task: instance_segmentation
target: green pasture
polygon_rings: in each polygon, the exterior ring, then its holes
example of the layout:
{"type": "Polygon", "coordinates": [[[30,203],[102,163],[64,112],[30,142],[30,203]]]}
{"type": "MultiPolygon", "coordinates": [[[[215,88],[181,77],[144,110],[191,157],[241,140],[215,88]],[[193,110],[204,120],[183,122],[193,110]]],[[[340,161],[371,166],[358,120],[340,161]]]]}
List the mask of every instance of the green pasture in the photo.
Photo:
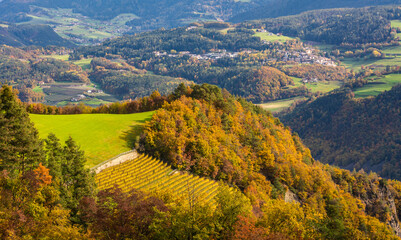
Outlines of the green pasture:
{"type": "Polygon", "coordinates": [[[90,64],[92,60],[92,58],[88,58],[79,60],[76,61],[72,61],[72,63],[74,63],[76,65],[80,66],[83,70],[87,70],[90,69],[90,64]]]}
{"type": "Polygon", "coordinates": [[[39,93],[43,93],[43,89],[39,86],[37,86],[31,90],[34,92],[39,93]]]}
{"type": "Polygon", "coordinates": [[[143,112],[145,113],[127,114],[89,114],[67,115],[43,115],[31,114],[30,117],[38,130],[40,138],[46,138],[49,133],[54,133],[60,140],[65,141],[70,136],[78,143],[85,152],[88,161],[86,166],[92,167],[123,152],[131,150],[136,136],[140,133],[142,124],[151,118],[153,112],[143,112]]]}
{"type": "Polygon", "coordinates": [[[382,50],[383,53],[388,54],[401,54],[401,46],[390,46],[388,47],[384,47],[382,50]]]}
{"type": "Polygon", "coordinates": [[[288,40],[292,40],[295,38],[284,36],[278,36],[274,34],[270,36],[268,32],[255,32],[254,36],[260,37],[261,39],[266,41],[273,42],[279,41],[280,42],[284,42],[288,40]]]}
{"type": "Polygon", "coordinates": [[[376,80],[372,80],[366,85],[362,87],[358,88],[354,90],[355,96],[355,97],[360,98],[374,96],[376,96],[385,91],[391,90],[390,89],[394,86],[400,84],[401,84],[401,74],[391,74],[389,75],[384,76],[381,78],[376,80]]]}
{"type": "Polygon", "coordinates": [[[341,61],[345,67],[349,69],[353,69],[355,71],[359,71],[361,68],[361,66],[375,66],[380,68],[384,68],[388,65],[392,66],[395,65],[400,65],[401,67],[401,57],[387,57],[383,59],[369,59],[363,60],[365,59],[358,59],[348,58],[341,61]]]}
{"type": "Polygon", "coordinates": [[[286,99],[273,101],[261,104],[257,104],[263,108],[263,109],[268,110],[274,113],[282,111],[290,107],[292,103],[293,103],[297,100],[301,100],[305,98],[303,97],[294,97],[296,98],[292,98],[286,99]]]}
{"type": "Polygon", "coordinates": [[[319,92],[325,93],[341,87],[342,86],[342,82],[338,81],[320,81],[316,83],[303,83],[301,78],[292,77],[294,81],[294,86],[289,86],[292,87],[297,87],[304,86],[306,87],[314,93],[319,92]]]}

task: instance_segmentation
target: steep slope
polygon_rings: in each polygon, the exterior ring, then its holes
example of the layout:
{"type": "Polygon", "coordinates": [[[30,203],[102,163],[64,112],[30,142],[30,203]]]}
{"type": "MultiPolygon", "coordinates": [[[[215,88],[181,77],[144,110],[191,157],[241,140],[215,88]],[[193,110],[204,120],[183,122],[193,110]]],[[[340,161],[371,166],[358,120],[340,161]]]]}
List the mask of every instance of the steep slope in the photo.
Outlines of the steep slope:
{"type": "Polygon", "coordinates": [[[348,90],[339,91],[318,99],[308,104],[296,108],[291,112],[280,119],[298,133],[310,148],[314,157],[323,162],[336,165],[344,168],[378,172],[382,177],[401,179],[401,169],[399,163],[401,156],[401,86],[396,86],[390,91],[383,93],[375,98],[361,99],[353,99],[353,93],[348,90]]]}
{"type": "Polygon", "coordinates": [[[390,225],[398,234],[399,225],[393,197],[387,203],[388,197],[384,197],[383,205],[377,205],[377,210],[392,206],[393,211],[368,211],[379,198],[367,195],[364,192],[372,181],[376,194],[379,180],[383,182],[382,190],[387,194],[386,181],[376,177],[367,179],[366,184],[348,171],[326,167],[312,159],[309,151],[294,134],[277,119],[261,109],[240,99],[236,99],[226,92],[210,85],[203,85],[190,88],[181,87],[174,94],[177,100],[167,104],[153,115],[152,120],[145,124],[144,133],[141,139],[139,149],[164,160],[180,170],[187,170],[199,176],[207,176],[236,185],[251,199],[256,212],[264,211],[260,214],[273,214],[272,222],[277,223],[284,213],[291,214],[286,210],[277,210],[278,206],[285,206],[286,202],[298,202],[302,205],[293,204],[294,208],[302,211],[302,217],[298,218],[298,213],[292,212],[293,221],[276,227],[271,231],[283,234],[291,239],[344,239],[375,238],[382,239],[391,238],[380,225],[375,218],[365,215],[366,213],[379,218],[390,225]],[[365,197],[366,205],[360,203],[357,198],[365,197]],[[390,220],[394,222],[392,226],[390,220]]]}
{"type": "Polygon", "coordinates": [[[75,46],[70,42],[62,38],[50,27],[46,25],[34,25],[25,24],[21,25],[10,25],[7,27],[0,27],[0,44],[3,44],[18,47],[34,45],[41,46],[45,46],[49,45],[71,47],[75,46]]]}

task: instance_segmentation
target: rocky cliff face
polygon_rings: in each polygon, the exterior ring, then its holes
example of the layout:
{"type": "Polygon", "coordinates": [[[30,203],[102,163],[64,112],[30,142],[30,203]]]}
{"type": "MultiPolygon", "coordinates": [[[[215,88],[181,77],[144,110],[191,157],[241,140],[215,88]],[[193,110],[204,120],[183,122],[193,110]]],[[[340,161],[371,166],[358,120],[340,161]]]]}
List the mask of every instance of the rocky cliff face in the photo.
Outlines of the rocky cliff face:
{"type": "Polygon", "coordinates": [[[380,180],[379,182],[371,182],[370,185],[371,187],[366,189],[366,195],[360,196],[359,195],[359,199],[364,203],[366,207],[365,209],[366,213],[374,217],[378,217],[382,222],[386,222],[394,231],[397,235],[401,237],[401,230],[395,202],[395,197],[388,185],[384,184],[384,181],[380,180]]]}

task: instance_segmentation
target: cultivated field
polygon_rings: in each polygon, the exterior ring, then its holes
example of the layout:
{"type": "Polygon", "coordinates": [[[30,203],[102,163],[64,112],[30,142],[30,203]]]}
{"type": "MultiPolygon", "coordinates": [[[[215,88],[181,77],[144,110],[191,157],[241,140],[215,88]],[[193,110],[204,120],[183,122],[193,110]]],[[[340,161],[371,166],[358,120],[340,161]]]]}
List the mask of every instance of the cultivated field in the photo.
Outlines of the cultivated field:
{"type": "Polygon", "coordinates": [[[142,124],[151,118],[153,112],[144,112],[146,113],[128,114],[90,114],[68,115],[42,115],[30,114],[31,120],[35,123],[35,127],[39,130],[39,134],[41,138],[46,138],[49,133],[54,133],[60,140],[65,141],[70,136],[78,143],[85,152],[88,159],[87,166],[92,167],[99,163],[104,161],[121,153],[131,150],[136,136],[140,133],[142,124]]]}
{"type": "Polygon", "coordinates": [[[210,201],[217,193],[220,185],[215,181],[174,170],[164,163],[151,157],[144,155],[140,155],[138,158],[130,160],[115,166],[107,168],[96,175],[96,181],[100,190],[110,188],[117,185],[125,192],[135,189],[139,189],[147,191],[160,191],[173,192],[178,195],[190,196],[203,201],[210,201]]]}

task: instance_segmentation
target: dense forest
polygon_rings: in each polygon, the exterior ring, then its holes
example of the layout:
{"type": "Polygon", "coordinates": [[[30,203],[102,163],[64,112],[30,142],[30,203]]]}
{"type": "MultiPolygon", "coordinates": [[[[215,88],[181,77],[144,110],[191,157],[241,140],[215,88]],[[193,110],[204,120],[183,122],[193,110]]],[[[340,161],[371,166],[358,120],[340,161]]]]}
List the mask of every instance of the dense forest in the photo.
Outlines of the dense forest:
{"type": "Polygon", "coordinates": [[[260,6],[249,11],[244,12],[236,15],[229,20],[232,22],[244,22],[242,21],[261,19],[292,15],[298,14],[302,12],[319,9],[344,8],[358,8],[367,6],[386,5],[396,5],[401,3],[401,1],[397,0],[327,0],[323,1],[315,0],[275,0],[273,1],[268,1],[262,2],[260,6]]]}
{"type": "Polygon", "coordinates": [[[400,9],[396,8],[372,7],[367,8],[349,9],[317,10],[303,13],[298,15],[278,18],[261,20],[243,23],[242,25],[251,28],[263,28],[276,33],[281,33],[288,36],[298,37],[306,40],[334,44],[338,45],[345,44],[361,44],[387,42],[392,40],[390,21],[388,20],[400,17],[400,9]]]}
{"type": "Polygon", "coordinates": [[[378,172],[383,177],[395,179],[401,179],[401,173],[399,167],[399,161],[401,154],[401,147],[400,143],[401,131],[400,126],[401,86],[396,86],[390,91],[383,93],[375,98],[359,99],[353,99],[353,93],[349,90],[341,90],[315,100],[316,101],[299,106],[289,113],[280,118],[284,123],[288,125],[304,139],[306,145],[311,149],[314,157],[320,161],[352,170],[352,169],[378,172]]]}
{"type": "MultiPolygon", "coordinates": [[[[265,217],[269,215],[272,222],[279,223],[280,214],[272,215],[278,205],[291,206],[284,202],[285,196],[292,195],[293,201],[302,203],[292,210],[306,215],[304,219],[298,218],[291,222],[276,228],[279,232],[293,239],[311,238],[346,239],[354,239],[360,237],[373,237],[361,229],[360,220],[369,225],[360,214],[354,198],[341,192],[331,179],[335,178],[345,191],[360,197],[370,197],[360,191],[365,191],[363,185],[369,186],[373,182],[380,179],[374,176],[369,177],[364,174],[357,180],[358,174],[333,168],[327,168],[313,160],[308,149],[304,147],[299,138],[269,113],[243,100],[232,97],[229,93],[207,85],[197,86],[191,88],[181,87],[175,91],[176,100],[156,112],[151,121],[147,123],[140,143],[139,149],[166,161],[176,168],[227,182],[239,187],[250,199],[254,207],[254,211],[259,211],[265,217]],[[295,227],[295,222],[300,222],[302,229],[295,227]],[[314,215],[318,210],[320,217],[314,215]]],[[[372,216],[381,212],[378,207],[372,216]]],[[[390,214],[387,219],[398,217],[390,214]]],[[[366,225],[363,229],[372,229],[366,225]]]]}

